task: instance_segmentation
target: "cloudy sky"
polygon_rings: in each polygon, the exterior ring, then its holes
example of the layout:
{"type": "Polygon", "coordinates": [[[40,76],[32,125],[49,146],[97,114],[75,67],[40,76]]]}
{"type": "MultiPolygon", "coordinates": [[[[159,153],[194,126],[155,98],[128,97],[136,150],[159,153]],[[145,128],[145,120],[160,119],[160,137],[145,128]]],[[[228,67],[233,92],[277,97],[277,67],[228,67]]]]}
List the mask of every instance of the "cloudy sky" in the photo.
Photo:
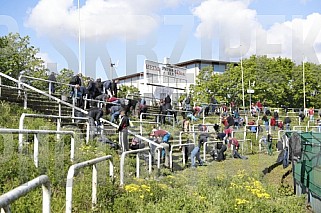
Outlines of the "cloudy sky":
{"type": "Polygon", "coordinates": [[[94,77],[110,78],[143,71],[144,58],[162,62],[164,57],[170,57],[170,62],[175,63],[198,58],[231,61],[239,61],[240,57],[248,57],[253,54],[262,55],[288,57],[299,63],[304,59],[319,64],[321,60],[321,0],[315,0],[80,0],[78,8],[78,1],[68,0],[1,0],[0,15],[0,36],[5,35],[9,32],[18,32],[23,36],[30,35],[32,45],[40,48],[40,56],[54,68],[57,63],[57,69],[68,68],[79,72],[79,34],[80,38],[81,71],[87,75],[94,77]],[[110,62],[118,64],[115,72],[110,71],[110,62]]]}

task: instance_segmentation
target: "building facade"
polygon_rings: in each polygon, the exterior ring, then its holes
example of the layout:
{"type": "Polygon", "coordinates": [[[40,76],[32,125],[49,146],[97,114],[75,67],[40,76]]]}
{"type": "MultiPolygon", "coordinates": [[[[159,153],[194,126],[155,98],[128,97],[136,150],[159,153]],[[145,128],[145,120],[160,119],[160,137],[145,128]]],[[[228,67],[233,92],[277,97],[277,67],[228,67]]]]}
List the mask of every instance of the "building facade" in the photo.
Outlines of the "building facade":
{"type": "Polygon", "coordinates": [[[119,86],[120,85],[134,86],[138,88],[142,96],[146,97],[146,101],[156,100],[165,98],[169,94],[174,102],[177,100],[181,94],[188,93],[190,85],[195,84],[196,82],[197,76],[202,69],[209,66],[213,67],[214,72],[219,74],[225,72],[229,63],[237,64],[233,62],[210,60],[196,59],[182,62],[175,64],[169,64],[165,59],[164,62],[165,63],[153,62],[146,60],[144,66],[144,72],[140,72],[138,73],[116,78],[119,82],[119,86]]]}

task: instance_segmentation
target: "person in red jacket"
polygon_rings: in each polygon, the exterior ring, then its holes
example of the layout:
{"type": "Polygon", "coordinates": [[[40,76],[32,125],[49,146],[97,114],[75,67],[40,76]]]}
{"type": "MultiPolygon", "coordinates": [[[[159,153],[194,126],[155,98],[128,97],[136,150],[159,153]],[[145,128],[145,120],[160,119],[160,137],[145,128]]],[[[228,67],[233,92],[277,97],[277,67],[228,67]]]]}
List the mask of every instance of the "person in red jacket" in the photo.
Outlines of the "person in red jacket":
{"type": "Polygon", "coordinates": [[[164,151],[162,153],[162,157],[165,157],[165,164],[164,162],[165,167],[169,168],[169,145],[170,133],[168,131],[160,129],[160,130],[153,129],[150,135],[151,136],[155,138],[158,138],[158,142],[159,141],[161,146],[162,146],[164,151]]]}
{"type": "Polygon", "coordinates": [[[274,116],[272,116],[270,120],[270,126],[271,126],[273,130],[275,130],[275,126],[277,126],[276,120],[274,116]]]}

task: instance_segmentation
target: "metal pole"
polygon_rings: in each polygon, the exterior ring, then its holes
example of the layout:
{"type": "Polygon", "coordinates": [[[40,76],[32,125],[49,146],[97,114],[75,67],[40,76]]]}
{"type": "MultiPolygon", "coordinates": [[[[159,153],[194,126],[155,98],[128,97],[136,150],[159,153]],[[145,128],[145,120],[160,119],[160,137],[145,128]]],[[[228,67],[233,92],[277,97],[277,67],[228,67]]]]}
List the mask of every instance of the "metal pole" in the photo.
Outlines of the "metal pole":
{"type": "Polygon", "coordinates": [[[78,63],[79,61],[78,68],[78,72],[81,73],[82,73],[81,58],[81,31],[80,16],[80,0],[78,0],[78,58],[79,56],[78,63]]]}
{"type": "Polygon", "coordinates": [[[39,145],[38,134],[34,134],[34,164],[37,169],[38,167],[38,159],[39,145]]]}
{"type": "Polygon", "coordinates": [[[305,83],[305,68],[304,57],[303,59],[303,63],[302,61],[303,65],[302,63],[303,71],[303,89],[304,103],[304,112],[306,108],[306,98],[305,83]]]}
{"type": "Polygon", "coordinates": [[[97,203],[97,186],[98,178],[97,174],[98,174],[97,170],[97,166],[95,163],[93,166],[92,182],[92,208],[94,208],[97,203]]]}
{"type": "MultiPolygon", "coordinates": [[[[243,110],[245,110],[245,106],[244,91],[244,76],[243,63],[242,50],[241,52],[241,73],[242,77],[241,75],[242,79],[242,92],[243,106],[243,110]]],[[[242,45],[239,46],[242,47],[242,45]]]]}

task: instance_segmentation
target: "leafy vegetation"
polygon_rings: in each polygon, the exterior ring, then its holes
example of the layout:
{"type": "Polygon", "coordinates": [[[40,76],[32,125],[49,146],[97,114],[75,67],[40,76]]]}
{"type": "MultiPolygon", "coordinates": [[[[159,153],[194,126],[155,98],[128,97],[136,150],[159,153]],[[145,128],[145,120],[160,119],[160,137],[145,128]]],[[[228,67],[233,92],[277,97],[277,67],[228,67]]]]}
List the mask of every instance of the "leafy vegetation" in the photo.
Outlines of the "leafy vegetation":
{"type": "MultiPolygon", "coordinates": [[[[303,64],[297,65],[289,59],[285,58],[269,58],[265,56],[256,56],[254,55],[249,58],[243,60],[244,82],[245,88],[245,96],[246,106],[249,106],[249,96],[246,92],[249,87],[255,91],[251,98],[255,101],[261,101],[265,100],[268,106],[277,107],[284,105],[297,108],[303,107],[303,64]]],[[[231,102],[233,99],[240,107],[242,104],[242,90],[241,67],[239,62],[237,66],[231,65],[225,73],[221,74],[213,74],[213,68],[209,67],[203,68],[197,78],[196,85],[192,85],[191,89],[193,98],[201,102],[209,102],[212,95],[216,97],[220,101],[231,102]]],[[[305,63],[305,69],[306,95],[307,107],[321,108],[321,103],[320,98],[321,94],[320,85],[317,83],[320,82],[321,65],[317,65],[312,63],[305,63]]]]}

